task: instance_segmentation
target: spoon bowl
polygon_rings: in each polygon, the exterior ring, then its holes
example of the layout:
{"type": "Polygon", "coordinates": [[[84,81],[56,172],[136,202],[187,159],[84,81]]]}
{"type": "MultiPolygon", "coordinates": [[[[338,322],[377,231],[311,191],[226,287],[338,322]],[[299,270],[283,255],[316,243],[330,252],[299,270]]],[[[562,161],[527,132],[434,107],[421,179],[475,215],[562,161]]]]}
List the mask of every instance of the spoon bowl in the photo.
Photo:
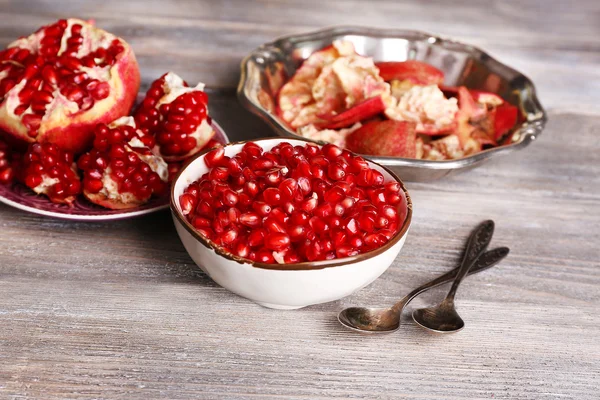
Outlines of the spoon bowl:
{"type": "Polygon", "coordinates": [[[453,303],[446,300],[439,305],[434,307],[420,309],[413,311],[412,317],[415,322],[422,327],[434,332],[441,333],[448,333],[457,332],[463,329],[465,325],[465,323],[456,311],[453,303]]]}

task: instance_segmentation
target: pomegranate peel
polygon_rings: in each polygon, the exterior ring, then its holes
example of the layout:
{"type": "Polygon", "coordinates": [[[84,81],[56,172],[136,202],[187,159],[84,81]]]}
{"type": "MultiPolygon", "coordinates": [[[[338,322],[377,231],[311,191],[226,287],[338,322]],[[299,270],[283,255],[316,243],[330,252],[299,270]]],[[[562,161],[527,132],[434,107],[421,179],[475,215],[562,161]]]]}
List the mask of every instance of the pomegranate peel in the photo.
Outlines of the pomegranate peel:
{"type": "Polygon", "coordinates": [[[384,121],[373,121],[364,125],[360,128],[349,135],[346,140],[346,147],[350,150],[360,154],[384,156],[407,157],[416,157],[416,123],[407,121],[386,120],[384,121]]]}
{"type": "Polygon", "coordinates": [[[507,103],[505,103],[495,108],[494,119],[494,126],[495,134],[494,138],[496,141],[502,138],[510,129],[514,127],[517,122],[519,114],[519,111],[517,107],[507,103]]]}
{"type": "Polygon", "coordinates": [[[415,60],[409,60],[401,62],[380,62],[374,63],[379,70],[379,75],[387,82],[394,80],[402,81],[407,80],[415,84],[422,85],[441,85],[444,80],[444,73],[437,68],[429,64],[415,60]]]}
{"type": "Polygon", "coordinates": [[[36,141],[53,143],[66,151],[79,153],[89,148],[93,139],[93,130],[97,123],[107,123],[130,112],[139,88],[140,76],[137,62],[134,53],[125,41],[82,20],[69,18],[44,27],[29,36],[16,40],[0,53],[0,128],[22,142],[32,143],[36,141]]]}
{"type": "Polygon", "coordinates": [[[382,96],[378,95],[365,100],[362,102],[336,115],[326,117],[321,115],[321,118],[327,121],[317,125],[319,127],[326,129],[336,129],[348,127],[356,123],[373,117],[381,113],[386,109],[386,105],[383,100],[382,96]]]}

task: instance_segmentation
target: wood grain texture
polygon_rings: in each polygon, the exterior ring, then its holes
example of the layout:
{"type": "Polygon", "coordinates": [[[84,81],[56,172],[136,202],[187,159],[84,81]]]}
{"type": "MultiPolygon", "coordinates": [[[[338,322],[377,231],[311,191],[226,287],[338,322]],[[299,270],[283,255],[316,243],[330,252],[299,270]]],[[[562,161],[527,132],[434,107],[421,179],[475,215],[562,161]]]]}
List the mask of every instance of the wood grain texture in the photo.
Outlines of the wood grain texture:
{"type": "MultiPolygon", "coordinates": [[[[447,35],[481,46],[534,79],[551,121],[541,137],[527,149],[490,162],[479,168],[439,182],[408,185],[415,205],[413,225],[400,256],[380,279],[356,294],[336,302],[290,311],[266,310],[217,286],[193,264],[176,235],[168,211],[124,222],[78,223],[43,218],[0,205],[0,399],[122,398],[126,399],[379,398],[454,399],[597,399],[600,380],[600,113],[597,107],[600,100],[600,3],[593,1],[457,1],[451,6],[439,0],[426,2],[292,1],[115,1],[4,1],[0,1],[0,45],[56,18],[71,15],[97,19],[98,24],[125,37],[133,45],[141,65],[145,84],[169,69],[219,89],[211,98],[211,112],[233,140],[271,135],[266,125],[239,107],[233,95],[241,57],[255,47],[278,36],[336,24],[355,24],[419,29],[447,35]],[[334,316],[348,305],[388,305],[416,286],[455,266],[465,238],[475,224],[488,217],[497,221],[493,246],[510,246],[511,255],[497,267],[465,281],[458,294],[457,305],[468,326],[460,334],[446,336],[430,335],[415,326],[406,311],[400,332],[385,336],[363,336],[341,329],[334,316]]],[[[440,288],[415,299],[408,309],[438,302],[447,288],[440,288]]]]}

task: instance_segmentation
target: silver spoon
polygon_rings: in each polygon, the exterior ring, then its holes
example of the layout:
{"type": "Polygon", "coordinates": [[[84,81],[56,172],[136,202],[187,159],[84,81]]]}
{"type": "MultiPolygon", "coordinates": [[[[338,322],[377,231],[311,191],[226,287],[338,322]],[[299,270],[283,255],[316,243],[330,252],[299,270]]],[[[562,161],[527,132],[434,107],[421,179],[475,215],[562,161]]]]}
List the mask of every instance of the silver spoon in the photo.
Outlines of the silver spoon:
{"type": "Polygon", "coordinates": [[[412,315],[415,322],[424,328],[434,332],[445,333],[456,332],[464,328],[464,322],[456,311],[454,303],[454,298],[457,290],[461,282],[477,259],[485,250],[490,241],[493,234],[494,226],[493,221],[488,220],[478,226],[470,236],[462,263],[452,286],[445,299],[439,305],[432,307],[420,309],[413,311],[412,315]]]}
{"type": "MultiPolygon", "coordinates": [[[[350,329],[364,333],[390,333],[396,331],[400,325],[400,317],[403,310],[410,301],[423,292],[443,284],[453,281],[457,274],[459,267],[458,267],[413,290],[393,306],[386,308],[377,308],[355,307],[346,308],[339,313],[338,318],[341,324],[350,329]]],[[[508,247],[501,247],[486,252],[477,260],[475,265],[469,270],[469,276],[485,270],[495,265],[510,253],[508,247]]]]}

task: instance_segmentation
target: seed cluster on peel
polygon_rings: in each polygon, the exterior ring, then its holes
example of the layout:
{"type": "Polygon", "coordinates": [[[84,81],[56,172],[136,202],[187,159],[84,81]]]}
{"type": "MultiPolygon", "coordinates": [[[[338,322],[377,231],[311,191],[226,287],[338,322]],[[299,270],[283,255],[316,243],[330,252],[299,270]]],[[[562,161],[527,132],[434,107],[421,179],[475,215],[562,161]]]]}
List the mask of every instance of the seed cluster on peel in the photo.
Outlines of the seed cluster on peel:
{"type": "Polygon", "coordinates": [[[47,195],[53,202],[70,204],[75,200],[75,196],[81,193],[81,184],[74,160],[72,154],[61,150],[56,146],[48,143],[41,144],[36,143],[30,146],[23,159],[21,170],[24,183],[30,188],[37,193],[47,195]]]}
{"type": "Polygon", "coordinates": [[[83,183],[85,196],[93,202],[98,202],[102,205],[110,204],[115,208],[125,208],[129,206],[136,206],[147,201],[153,194],[158,195],[162,194],[166,188],[166,184],[168,177],[167,165],[159,156],[152,153],[151,148],[154,142],[152,137],[140,133],[130,119],[125,117],[108,126],[100,123],[95,130],[94,148],[89,152],[81,156],[78,161],[78,165],[84,174],[83,183]],[[94,196],[100,193],[99,199],[94,196]]]}
{"type": "Polygon", "coordinates": [[[223,148],[212,150],[203,157],[209,171],[185,189],[178,201],[186,218],[199,233],[232,254],[262,263],[292,263],[348,257],[373,250],[384,245],[398,232],[406,216],[406,198],[400,184],[396,181],[386,182],[382,173],[370,167],[364,159],[329,143],[321,148],[315,145],[294,146],[284,141],[267,152],[255,143],[249,142],[233,157],[226,156],[223,148]]]}
{"type": "Polygon", "coordinates": [[[214,132],[208,123],[208,96],[201,90],[202,84],[195,88],[190,88],[184,80],[171,72],[153,82],[144,99],[135,113],[134,117],[139,128],[156,137],[156,143],[162,156],[169,160],[177,161],[195,155],[214,136],[214,132]]]}

